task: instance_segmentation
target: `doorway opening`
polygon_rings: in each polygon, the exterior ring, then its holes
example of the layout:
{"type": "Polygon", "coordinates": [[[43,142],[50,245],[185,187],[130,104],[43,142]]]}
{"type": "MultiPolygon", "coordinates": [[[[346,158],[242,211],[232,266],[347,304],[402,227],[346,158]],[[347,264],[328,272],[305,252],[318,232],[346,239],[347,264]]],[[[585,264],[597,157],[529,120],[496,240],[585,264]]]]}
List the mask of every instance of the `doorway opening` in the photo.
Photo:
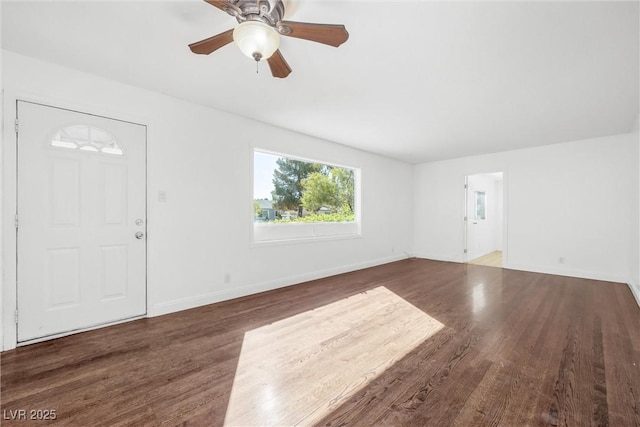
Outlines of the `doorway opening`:
{"type": "Polygon", "coordinates": [[[465,262],[469,264],[489,266],[501,268],[503,266],[504,200],[503,172],[495,172],[470,175],[465,177],[465,237],[464,248],[465,262]]]}

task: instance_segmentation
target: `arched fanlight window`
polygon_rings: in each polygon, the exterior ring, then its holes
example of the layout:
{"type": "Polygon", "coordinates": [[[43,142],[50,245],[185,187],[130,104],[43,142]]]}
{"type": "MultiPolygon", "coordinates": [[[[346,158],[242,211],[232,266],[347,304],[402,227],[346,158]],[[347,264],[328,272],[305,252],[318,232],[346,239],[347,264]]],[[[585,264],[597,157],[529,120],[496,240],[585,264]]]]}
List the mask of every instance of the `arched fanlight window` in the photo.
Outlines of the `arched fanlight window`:
{"type": "Polygon", "coordinates": [[[70,149],[77,149],[85,151],[96,152],[115,155],[124,155],[122,148],[111,134],[101,129],[92,126],[84,125],[72,125],[59,130],[52,139],[50,145],[54,147],[70,149]]]}

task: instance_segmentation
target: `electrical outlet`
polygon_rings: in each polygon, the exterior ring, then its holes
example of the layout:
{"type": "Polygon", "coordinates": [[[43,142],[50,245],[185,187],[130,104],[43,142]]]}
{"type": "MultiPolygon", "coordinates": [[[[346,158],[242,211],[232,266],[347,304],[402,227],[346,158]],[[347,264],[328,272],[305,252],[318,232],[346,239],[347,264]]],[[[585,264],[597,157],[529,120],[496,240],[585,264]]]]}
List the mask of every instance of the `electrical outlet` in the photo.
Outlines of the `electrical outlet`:
{"type": "Polygon", "coordinates": [[[565,262],[565,258],[561,256],[558,259],[559,264],[564,264],[565,262]]]}
{"type": "Polygon", "coordinates": [[[225,273],[224,275],[224,279],[223,279],[225,284],[230,283],[231,279],[231,277],[229,273],[225,273]]]}

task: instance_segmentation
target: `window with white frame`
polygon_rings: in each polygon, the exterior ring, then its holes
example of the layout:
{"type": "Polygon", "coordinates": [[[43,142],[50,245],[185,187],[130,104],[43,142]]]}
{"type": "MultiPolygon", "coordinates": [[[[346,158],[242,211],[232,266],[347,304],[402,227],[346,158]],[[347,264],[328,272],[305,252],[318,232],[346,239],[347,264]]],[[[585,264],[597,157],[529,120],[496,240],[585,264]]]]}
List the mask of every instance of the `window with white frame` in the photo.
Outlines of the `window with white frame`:
{"type": "Polygon", "coordinates": [[[254,179],[253,202],[254,243],[316,238],[328,238],[334,236],[351,236],[359,234],[359,206],[357,206],[359,186],[359,173],[357,169],[257,150],[254,150],[254,179]]]}
{"type": "Polygon", "coordinates": [[[474,220],[486,220],[486,193],[481,191],[474,191],[474,220]]]}

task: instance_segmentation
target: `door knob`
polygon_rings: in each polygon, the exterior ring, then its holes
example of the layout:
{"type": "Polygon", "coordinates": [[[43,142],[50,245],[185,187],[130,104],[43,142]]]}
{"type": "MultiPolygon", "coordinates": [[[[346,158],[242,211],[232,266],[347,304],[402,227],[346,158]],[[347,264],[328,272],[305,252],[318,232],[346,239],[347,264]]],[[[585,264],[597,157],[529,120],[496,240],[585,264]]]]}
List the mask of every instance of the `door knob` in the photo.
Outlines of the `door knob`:
{"type": "Polygon", "coordinates": [[[142,239],[144,236],[145,235],[141,232],[136,232],[135,236],[137,240],[138,239],[142,239]]]}

